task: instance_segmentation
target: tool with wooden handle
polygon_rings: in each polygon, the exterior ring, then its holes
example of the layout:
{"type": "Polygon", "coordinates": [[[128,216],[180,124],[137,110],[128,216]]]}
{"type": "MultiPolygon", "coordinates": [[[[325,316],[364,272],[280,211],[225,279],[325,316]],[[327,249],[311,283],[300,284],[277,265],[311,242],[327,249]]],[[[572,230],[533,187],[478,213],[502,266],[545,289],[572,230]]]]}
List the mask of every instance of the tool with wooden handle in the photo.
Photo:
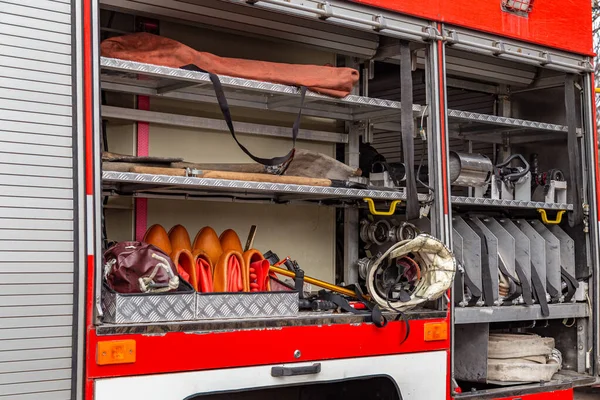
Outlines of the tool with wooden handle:
{"type": "MultiPolygon", "coordinates": [[[[336,285],[313,278],[308,276],[304,276],[304,281],[307,283],[341,294],[355,298],[359,299],[359,296],[353,291],[336,285]]],[[[270,271],[283,275],[288,277],[295,278],[295,273],[275,266],[271,266],[270,271]]],[[[364,295],[365,299],[370,299],[370,296],[364,295]]]]}
{"type": "Polygon", "coordinates": [[[149,167],[135,166],[130,168],[130,172],[136,173],[160,175],[175,176],[189,176],[216,179],[234,180],[260,182],[303,185],[314,186],[328,187],[332,186],[332,181],[328,179],[311,178],[253,173],[234,172],[226,171],[202,170],[191,170],[171,168],[149,167]]]}

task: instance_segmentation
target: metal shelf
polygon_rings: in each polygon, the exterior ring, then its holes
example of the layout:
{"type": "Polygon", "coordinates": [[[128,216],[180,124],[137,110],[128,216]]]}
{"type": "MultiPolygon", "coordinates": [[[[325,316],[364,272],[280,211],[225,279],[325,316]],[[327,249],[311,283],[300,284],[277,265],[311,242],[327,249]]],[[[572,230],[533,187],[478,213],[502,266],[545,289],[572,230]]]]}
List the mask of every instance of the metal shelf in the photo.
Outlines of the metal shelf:
{"type": "Polygon", "coordinates": [[[525,306],[508,306],[455,308],[454,317],[456,324],[489,323],[498,322],[526,321],[537,320],[573,318],[585,318],[589,316],[589,311],[587,303],[565,303],[561,304],[549,304],[550,314],[547,318],[543,316],[539,305],[525,306]]]}
{"type": "Polygon", "coordinates": [[[477,206],[494,207],[509,208],[532,209],[561,210],[573,210],[573,204],[555,203],[550,203],[530,201],[507,200],[483,198],[468,197],[452,196],[451,199],[453,205],[466,205],[477,206]]]}
{"type": "Polygon", "coordinates": [[[448,109],[448,117],[455,120],[473,122],[488,125],[492,125],[511,128],[515,128],[531,130],[535,130],[551,132],[562,132],[566,133],[569,127],[561,125],[539,122],[525,120],[498,116],[448,109]]]}
{"type": "MultiPolygon", "coordinates": [[[[136,62],[102,57],[101,62],[101,86],[103,90],[197,102],[216,103],[209,75],[205,73],[136,62]]],[[[352,95],[339,99],[308,91],[306,95],[303,111],[304,115],[351,121],[356,121],[370,119],[380,121],[392,121],[400,119],[401,103],[396,101],[352,95]]],[[[297,113],[300,102],[300,92],[297,87],[225,76],[219,76],[224,88],[230,105],[258,109],[297,113]]],[[[423,110],[422,106],[413,104],[413,113],[420,115],[423,110]]]]}
{"type": "MultiPolygon", "coordinates": [[[[379,200],[406,200],[405,191],[361,189],[299,185],[230,180],[145,174],[103,171],[103,190],[109,193],[113,192],[118,194],[147,196],[178,195],[193,196],[210,198],[219,197],[254,200],[298,201],[349,200],[360,200],[367,197],[379,200]]],[[[419,195],[420,201],[430,201],[429,196],[419,195]]]]}

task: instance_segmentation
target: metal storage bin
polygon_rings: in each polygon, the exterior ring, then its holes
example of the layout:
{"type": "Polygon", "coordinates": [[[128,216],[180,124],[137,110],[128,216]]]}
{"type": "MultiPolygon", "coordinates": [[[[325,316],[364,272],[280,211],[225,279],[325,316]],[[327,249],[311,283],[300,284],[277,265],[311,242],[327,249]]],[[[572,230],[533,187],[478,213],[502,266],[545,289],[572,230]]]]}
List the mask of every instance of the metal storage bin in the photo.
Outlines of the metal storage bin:
{"type": "Polygon", "coordinates": [[[279,292],[220,293],[198,293],[196,297],[196,319],[202,320],[207,319],[260,318],[283,317],[293,317],[298,315],[298,304],[299,296],[297,292],[293,291],[281,291],[279,292]]]}
{"type": "Polygon", "coordinates": [[[159,322],[182,321],[193,320],[195,313],[196,297],[195,292],[189,284],[183,280],[180,280],[180,287],[174,292],[151,294],[125,294],[117,293],[104,284],[102,291],[102,307],[104,314],[104,322],[124,324],[133,323],[146,323],[159,322]]]}

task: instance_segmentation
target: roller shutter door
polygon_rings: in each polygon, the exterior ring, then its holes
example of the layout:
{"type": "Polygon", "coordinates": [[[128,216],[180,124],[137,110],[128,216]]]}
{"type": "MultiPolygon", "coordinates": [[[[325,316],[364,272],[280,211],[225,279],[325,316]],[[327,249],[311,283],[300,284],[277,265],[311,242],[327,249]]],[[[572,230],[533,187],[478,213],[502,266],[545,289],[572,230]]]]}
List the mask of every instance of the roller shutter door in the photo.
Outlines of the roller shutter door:
{"type": "Polygon", "coordinates": [[[25,399],[62,400],[71,399],[72,376],[75,245],[75,199],[72,61],[72,43],[71,0],[0,0],[0,399],[20,400],[25,399]]]}

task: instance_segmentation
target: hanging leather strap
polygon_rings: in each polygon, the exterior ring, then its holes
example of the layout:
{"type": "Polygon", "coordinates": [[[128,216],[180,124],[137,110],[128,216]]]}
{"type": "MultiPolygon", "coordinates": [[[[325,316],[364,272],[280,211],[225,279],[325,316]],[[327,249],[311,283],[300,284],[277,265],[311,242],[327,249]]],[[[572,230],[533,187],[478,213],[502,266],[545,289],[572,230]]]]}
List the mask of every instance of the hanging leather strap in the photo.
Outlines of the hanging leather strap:
{"type": "Polygon", "coordinates": [[[303,86],[300,89],[300,107],[295,121],[292,128],[292,149],[284,156],[269,158],[263,158],[253,155],[236,137],[230,110],[220,79],[217,75],[203,70],[194,65],[188,65],[181,68],[188,70],[207,73],[212,83],[219,106],[221,111],[232,137],[241,150],[254,161],[268,167],[281,166],[279,173],[283,173],[288,164],[292,159],[294,155],[297,137],[298,135],[304,102],[307,88],[303,86]]]}
{"type": "Polygon", "coordinates": [[[471,295],[470,299],[468,303],[469,306],[473,306],[477,305],[477,303],[482,296],[482,292],[480,288],[471,280],[465,269],[464,278],[465,284],[469,290],[471,295]]]}
{"type": "Polygon", "coordinates": [[[561,295],[561,291],[553,286],[547,278],[546,285],[546,290],[549,295],[550,295],[551,299],[551,303],[558,302],[559,299],[561,295]]]}
{"type": "Polygon", "coordinates": [[[484,304],[487,306],[494,306],[494,290],[490,268],[489,261],[489,252],[487,239],[482,229],[470,218],[464,218],[465,221],[473,231],[477,234],[480,239],[481,247],[481,264],[483,295],[484,304]]]}
{"type": "Polygon", "coordinates": [[[567,288],[567,292],[565,295],[565,302],[570,302],[575,294],[576,291],[579,286],[579,284],[575,277],[574,277],[566,271],[566,269],[561,266],[561,275],[562,281],[566,284],[567,288]]]}
{"type": "Polygon", "coordinates": [[[518,277],[521,284],[522,293],[524,302],[527,305],[533,305],[533,301],[531,283],[527,277],[523,268],[517,259],[515,262],[515,269],[518,277]]]}
{"type": "Polygon", "coordinates": [[[576,107],[575,84],[575,75],[567,73],[565,81],[565,103],[566,119],[568,130],[567,146],[569,166],[569,189],[568,191],[569,203],[573,204],[573,211],[568,214],[569,226],[573,227],[582,223],[583,217],[581,207],[580,193],[582,181],[582,167],[579,140],[577,137],[577,125],[578,115],[576,107]]]}
{"type": "Polygon", "coordinates": [[[546,296],[546,292],[544,289],[542,281],[535,267],[532,264],[532,282],[535,296],[541,308],[542,316],[549,316],[549,308],[546,296]]]}
{"type": "Polygon", "coordinates": [[[413,101],[412,62],[412,58],[409,43],[405,41],[400,41],[400,53],[401,65],[400,71],[401,79],[401,122],[403,159],[406,166],[406,185],[407,195],[406,216],[407,220],[418,219],[420,212],[414,168],[414,136],[413,101]]]}

